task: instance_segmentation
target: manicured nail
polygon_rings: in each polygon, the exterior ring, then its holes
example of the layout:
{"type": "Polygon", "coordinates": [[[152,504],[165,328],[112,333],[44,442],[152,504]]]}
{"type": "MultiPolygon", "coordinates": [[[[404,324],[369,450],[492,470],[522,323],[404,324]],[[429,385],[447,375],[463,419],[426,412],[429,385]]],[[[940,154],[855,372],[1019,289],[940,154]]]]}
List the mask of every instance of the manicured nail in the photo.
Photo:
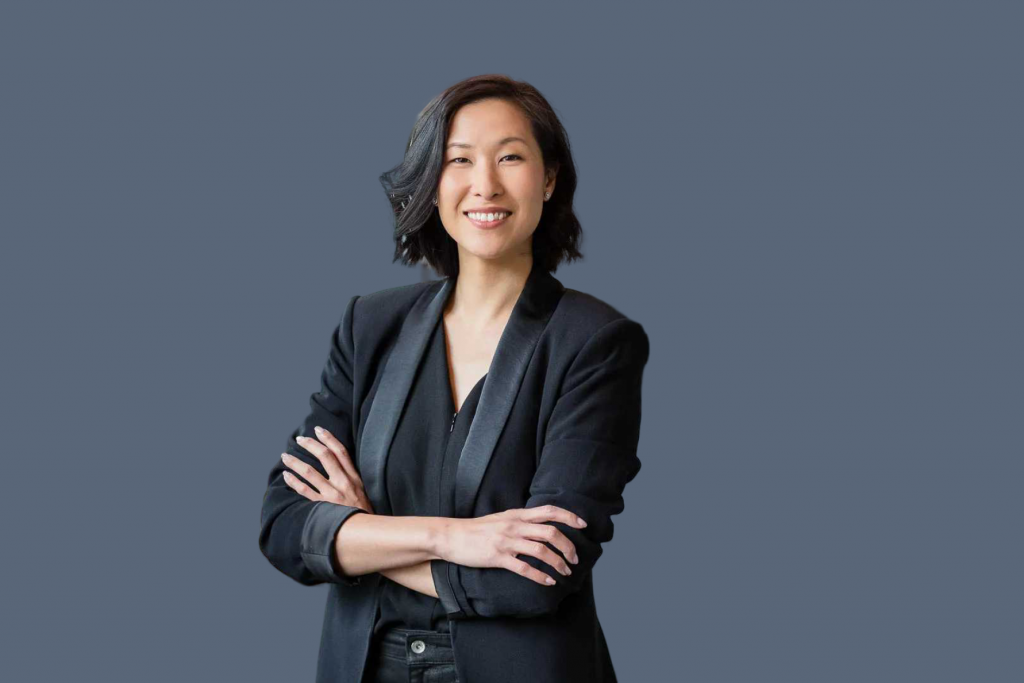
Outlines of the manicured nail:
{"type": "Polygon", "coordinates": [[[579,524],[583,527],[587,527],[587,523],[581,518],[577,517],[577,520],[579,524]]]}
{"type": "Polygon", "coordinates": [[[552,585],[555,584],[555,580],[549,576],[546,578],[546,582],[548,585],[552,585]]]}
{"type": "Polygon", "coordinates": [[[315,426],[314,430],[318,437],[324,438],[324,430],[319,426],[315,426]]]}

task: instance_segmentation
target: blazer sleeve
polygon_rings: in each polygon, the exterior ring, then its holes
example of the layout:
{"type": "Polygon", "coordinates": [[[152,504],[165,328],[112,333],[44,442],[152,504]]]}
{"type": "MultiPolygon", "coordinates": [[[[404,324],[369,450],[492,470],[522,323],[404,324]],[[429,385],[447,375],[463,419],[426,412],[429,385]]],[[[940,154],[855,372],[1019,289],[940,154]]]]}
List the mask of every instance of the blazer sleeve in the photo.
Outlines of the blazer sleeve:
{"type": "MultiPolygon", "coordinates": [[[[640,323],[622,317],[603,326],[589,339],[572,363],[549,422],[539,463],[531,484],[525,509],[550,504],[569,510],[588,522],[582,530],[557,522],[544,522],[556,527],[574,543],[579,560],[567,578],[542,559],[522,554],[519,558],[555,579],[556,585],[546,586],[506,569],[469,567],[436,559],[430,564],[437,592],[449,618],[527,617],[555,613],[563,599],[581,589],[602,552],[602,544],[611,540],[614,531],[611,517],[624,511],[623,488],[638,474],[641,464],[636,454],[640,431],[642,374],[649,355],[649,340],[640,323]]],[[[557,554],[562,555],[553,545],[543,542],[557,554]]]]}
{"type": "MultiPolygon", "coordinates": [[[[351,577],[341,573],[334,557],[334,541],[340,527],[349,517],[365,510],[323,501],[312,501],[298,494],[284,481],[283,472],[289,470],[279,456],[270,472],[262,505],[259,544],[261,552],[276,569],[303,585],[314,585],[331,582],[355,585],[361,583],[361,577],[351,577]]],[[[315,438],[314,426],[322,426],[336,436],[355,458],[353,399],[353,313],[358,294],[350,300],[340,322],[332,332],[327,360],[322,370],[320,391],[311,395],[309,413],[287,441],[286,452],[316,468],[321,475],[327,476],[325,469],[316,457],[297,444],[296,437],[300,435],[315,438]]]]}

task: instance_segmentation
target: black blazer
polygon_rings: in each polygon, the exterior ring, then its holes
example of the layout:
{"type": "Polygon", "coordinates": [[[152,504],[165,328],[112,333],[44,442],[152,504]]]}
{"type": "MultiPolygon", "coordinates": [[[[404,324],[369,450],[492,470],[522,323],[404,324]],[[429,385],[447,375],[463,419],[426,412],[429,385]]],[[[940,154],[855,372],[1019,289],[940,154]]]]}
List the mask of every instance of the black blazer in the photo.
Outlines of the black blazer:
{"type": "MultiPolygon", "coordinates": [[[[431,562],[435,587],[448,616],[460,683],[606,683],[617,681],[594,603],[592,569],[613,534],[612,516],[624,510],[623,490],[641,469],[637,451],[640,428],[642,375],[650,347],[643,327],[596,297],[566,288],[549,273],[534,267],[503,331],[457,468],[454,507],[446,501],[445,517],[473,518],[509,509],[552,504],[574,512],[589,524],[583,530],[550,521],[575,544],[579,560],[567,578],[542,560],[522,554],[520,558],[556,579],[556,585],[544,586],[504,568],[472,568],[437,559],[431,562]]],[[[385,459],[421,357],[455,283],[448,278],[353,296],[333,332],[319,391],[310,397],[311,411],[287,442],[287,451],[326,474],[318,460],[296,444],[295,435],[314,437],[313,426],[321,425],[337,436],[350,452],[376,514],[391,514],[385,492],[385,459]]],[[[353,578],[340,574],[333,556],[333,543],[340,525],[360,508],[311,501],[294,492],[283,480],[284,464],[276,457],[262,505],[259,547],[272,566],[303,585],[329,584],[316,679],[320,683],[361,683],[383,578],[378,571],[353,578]]]]}

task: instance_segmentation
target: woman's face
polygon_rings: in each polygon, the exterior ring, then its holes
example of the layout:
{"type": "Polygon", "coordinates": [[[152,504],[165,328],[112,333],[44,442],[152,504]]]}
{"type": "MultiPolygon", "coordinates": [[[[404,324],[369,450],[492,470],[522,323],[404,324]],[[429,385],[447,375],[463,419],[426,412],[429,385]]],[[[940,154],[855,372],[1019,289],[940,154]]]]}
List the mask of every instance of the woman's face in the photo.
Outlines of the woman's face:
{"type": "Polygon", "coordinates": [[[470,255],[487,260],[513,259],[532,254],[532,236],[539,223],[544,204],[544,193],[554,191],[555,173],[546,178],[540,149],[532,133],[529,121],[517,106],[501,99],[492,98],[465,105],[457,111],[451,122],[437,197],[439,214],[446,231],[459,245],[460,261],[470,255]],[[500,207],[511,213],[493,227],[479,225],[466,214],[490,207],[500,207]]]}

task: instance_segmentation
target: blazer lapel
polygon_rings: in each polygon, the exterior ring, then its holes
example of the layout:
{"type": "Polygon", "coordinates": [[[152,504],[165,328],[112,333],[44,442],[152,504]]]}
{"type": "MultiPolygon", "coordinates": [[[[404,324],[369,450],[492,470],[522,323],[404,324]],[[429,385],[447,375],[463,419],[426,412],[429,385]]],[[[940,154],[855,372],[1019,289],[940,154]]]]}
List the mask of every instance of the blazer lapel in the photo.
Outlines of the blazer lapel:
{"type": "Polygon", "coordinates": [[[403,323],[398,338],[385,366],[361,435],[359,456],[361,477],[365,491],[375,511],[380,514],[393,514],[386,491],[385,470],[386,458],[413,381],[428,342],[454,284],[449,277],[430,288],[418,299],[403,323]]]}
{"type": "MultiPolygon", "coordinates": [[[[455,490],[455,517],[467,517],[471,512],[473,503],[496,444],[507,420],[537,343],[564,291],[562,284],[549,273],[534,266],[506,324],[491,362],[474,419],[457,467],[455,490]]],[[[393,514],[386,492],[385,471],[386,458],[414,378],[433,332],[454,287],[453,278],[445,278],[419,298],[404,322],[394,348],[387,361],[363,429],[359,448],[360,475],[367,495],[375,511],[381,514],[393,514]]]]}
{"type": "Polygon", "coordinates": [[[455,486],[455,517],[465,518],[470,516],[483,477],[508,418],[538,341],[564,291],[562,284],[549,273],[535,266],[532,270],[507,322],[491,362],[474,418],[458,463],[455,486]]]}

